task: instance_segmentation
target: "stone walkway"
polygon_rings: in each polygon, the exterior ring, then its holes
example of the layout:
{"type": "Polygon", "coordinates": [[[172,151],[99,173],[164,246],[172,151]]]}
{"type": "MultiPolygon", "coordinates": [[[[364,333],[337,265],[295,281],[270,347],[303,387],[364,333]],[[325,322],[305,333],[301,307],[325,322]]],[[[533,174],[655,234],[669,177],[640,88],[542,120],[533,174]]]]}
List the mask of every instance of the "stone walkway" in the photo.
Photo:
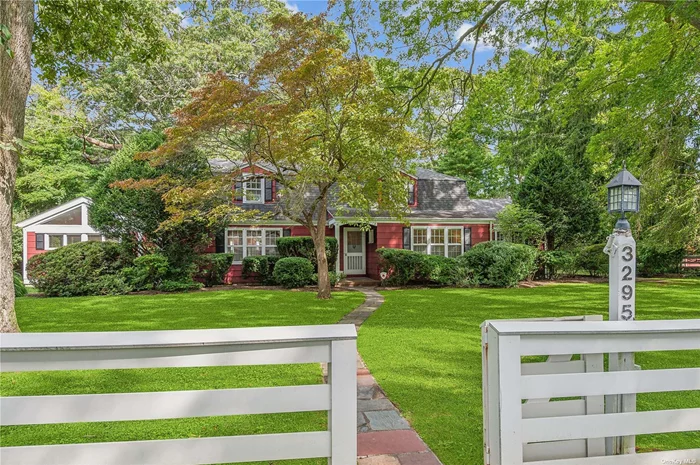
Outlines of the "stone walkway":
{"type": "MultiPolygon", "coordinates": [[[[357,427],[358,431],[358,465],[443,465],[387,397],[369,371],[358,353],[357,363],[358,397],[357,427]]],[[[364,303],[344,317],[339,323],[355,324],[358,330],[362,324],[384,301],[383,296],[371,288],[354,288],[366,296],[364,303]]],[[[324,366],[324,376],[327,368],[324,366]]]]}

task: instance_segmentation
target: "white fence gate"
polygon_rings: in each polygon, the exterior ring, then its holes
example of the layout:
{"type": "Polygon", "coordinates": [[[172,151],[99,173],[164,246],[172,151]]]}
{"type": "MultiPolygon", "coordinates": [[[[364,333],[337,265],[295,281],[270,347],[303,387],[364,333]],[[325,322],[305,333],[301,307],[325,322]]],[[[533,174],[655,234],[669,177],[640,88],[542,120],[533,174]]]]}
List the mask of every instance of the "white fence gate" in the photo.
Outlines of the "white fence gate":
{"type": "Polygon", "coordinates": [[[9,465],[185,465],[328,457],[331,465],[356,464],[356,331],[354,325],[310,326],[203,330],[130,332],[2,334],[0,344],[0,370],[4,372],[25,371],[145,368],[288,364],[328,362],[329,384],[258,388],[114,394],[0,397],[0,426],[17,425],[185,418],[210,416],[315,411],[329,410],[328,431],[165,440],[9,447],[0,447],[0,462],[9,465]]]}
{"type": "Polygon", "coordinates": [[[673,320],[668,321],[603,322],[599,321],[489,321],[485,328],[487,347],[484,366],[485,436],[485,463],[491,465],[642,465],[700,463],[700,448],[626,455],[605,456],[604,438],[700,430],[700,408],[603,414],[605,396],[631,395],[641,393],[700,390],[700,367],[634,371],[603,372],[602,354],[654,351],[700,350],[700,320],[673,320]],[[569,354],[582,354],[582,360],[556,363],[522,363],[522,356],[569,357],[569,354]],[[545,403],[522,402],[531,399],[562,399],[545,403]]]}

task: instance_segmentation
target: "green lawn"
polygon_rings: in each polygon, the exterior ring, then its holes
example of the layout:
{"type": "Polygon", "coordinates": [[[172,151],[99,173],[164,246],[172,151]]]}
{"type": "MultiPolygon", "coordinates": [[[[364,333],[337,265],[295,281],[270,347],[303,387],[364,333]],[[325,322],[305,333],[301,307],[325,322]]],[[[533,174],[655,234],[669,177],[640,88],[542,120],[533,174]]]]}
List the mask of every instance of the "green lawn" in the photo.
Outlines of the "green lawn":
{"type": "MultiPolygon", "coordinates": [[[[136,295],[108,297],[54,298],[23,297],[17,300],[16,308],[20,328],[25,332],[99,331],[188,329],[325,324],[335,323],[364,300],[363,294],[355,292],[337,292],[330,301],[317,301],[314,293],[254,290],[237,290],[188,293],[184,294],[136,295]]],[[[0,396],[12,396],[213,389],[278,386],[322,383],[319,364],[248,367],[221,367],[165,369],[111,370],[29,373],[5,373],[0,376],[0,396]]],[[[0,445],[5,446],[178,438],[325,430],[327,415],[324,411],[292,414],[231,416],[153,421],[140,421],[5,427],[0,428],[0,445]]],[[[278,462],[274,464],[322,464],[322,460],[278,462]]]]}
{"type": "MultiPolygon", "coordinates": [[[[563,284],[531,288],[499,289],[450,289],[386,291],[384,304],[361,327],[359,335],[359,350],[375,378],[445,465],[474,465],[482,463],[482,418],[480,324],[487,319],[498,319],[597,314],[607,315],[608,286],[595,284],[563,284]]],[[[637,285],[637,319],[685,319],[700,318],[700,280],[668,280],[661,283],[644,282],[637,285]]],[[[638,409],[647,410],[700,407],[700,391],[675,393],[645,394],[638,396],[638,409]]],[[[683,352],[638,354],[636,361],[645,369],[651,369],[699,366],[700,352],[683,352]]],[[[639,436],[636,444],[645,450],[700,447],[700,432],[639,436]]]]}

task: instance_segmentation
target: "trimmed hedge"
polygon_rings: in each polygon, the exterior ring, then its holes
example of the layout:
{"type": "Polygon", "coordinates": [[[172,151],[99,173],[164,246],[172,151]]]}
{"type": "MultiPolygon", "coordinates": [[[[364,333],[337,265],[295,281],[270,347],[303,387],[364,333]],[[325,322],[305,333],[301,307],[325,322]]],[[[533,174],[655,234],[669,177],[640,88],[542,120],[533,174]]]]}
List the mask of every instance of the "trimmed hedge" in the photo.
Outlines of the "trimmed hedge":
{"type": "MultiPolygon", "coordinates": [[[[345,277],[344,273],[337,273],[333,271],[328,272],[329,276],[330,286],[335,287],[338,283],[341,280],[345,277]]],[[[319,274],[315,273],[312,276],[312,284],[318,284],[318,275],[319,274]]]]}
{"type": "Polygon", "coordinates": [[[243,258],[242,274],[243,278],[255,278],[260,284],[267,285],[273,285],[277,284],[274,278],[273,274],[276,263],[282,257],[270,255],[271,256],[254,256],[243,258]]]}
{"type": "Polygon", "coordinates": [[[477,244],[458,258],[457,261],[467,268],[472,270],[475,281],[482,285],[496,287],[515,287],[519,281],[526,279],[532,275],[536,269],[537,248],[525,245],[496,241],[490,241],[477,244]]]}
{"type": "Polygon", "coordinates": [[[126,256],[118,243],[110,242],[82,242],[69,245],[34,256],[28,261],[27,272],[30,282],[41,292],[49,296],[113,295],[128,293],[131,289],[122,274],[122,270],[130,261],[130,257],[126,256]]]}
{"type": "Polygon", "coordinates": [[[155,253],[137,257],[133,262],[133,266],[124,268],[122,273],[133,290],[157,289],[169,273],[169,266],[168,259],[161,254],[155,253]]]}
{"type": "Polygon", "coordinates": [[[642,243],[637,245],[637,273],[642,276],[652,276],[662,274],[672,274],[681,273],[682,269],[682,262],[687,252],[682,248],[663,248],[656,245],[648,245],[642,243]]]}
{"type": "MultiPolygon", "coordinates": [[[[277,239],[277,248],[280,257],[294,257],[307,258],[313,265],[317,269],[317,262],[314,244],[311,236],[289,236],[287,237],[281,237],[277,239]]],[[[332,237],[325,237],[327,260],[329,264],[335,263],[338,256],[338,243],[336,239],[332,237]]]]}
{"type": "Polygon", "coordinates": [[[195,259],[195,263],[197,270],[195,274],[195,278],[203,283],[205,287],[210,287],[224,283],[226,275],[233,261],[233,254],[229,253],[210,253],[208,254],[198,255],[195,259]]]}
{"type": "Polygon", "coordinates": [[[15,297],[22,297],[27,295],[28,293],[26,286],[24,284],[22,276],[15,272],[13,275],[14,293],[15,297]]]}
{"type": "Polygon", "coordinates": [[[279,284],[287,288],[293,288],[302,287],[311,283],[314,272],[314,267],[309,259],[298,257],[285,257],[278,260],[274,267],[273,276],[275,281],[279,284]]]}
{"type": "Polygon", "coordinates": [[[546,251],[538,250],[536,260],[537,268],[544,271],[544,277],[547,279],[556,279],[563,276],[572,276],[576,274],[576,263],[577,255],[573,252],[562,250],[558,250],[546,251]]]}
{"type": "Polygon", "coordinates": [[[576,268],[579,270],[584,270],[589,273],[590,276],[594,277],[607,276],[609,273],[609,256],[603,252],[603,250],[607,244],[600,243],[581,248],[578,252],[576,258],[576,268]]]}
{"type": "Polygon", "coordinates": [[[381,248],[377,250],[380,259],[380,270],[388,273],[387,283],[393,285],[403,285],[411,283],[417,283],[443,285],[463,285],[470,283],[470,274],[466,268],[460,266],[458,262],[454,259],[441,256],[431,256],[408,250],[388,248],[381,248]]]}

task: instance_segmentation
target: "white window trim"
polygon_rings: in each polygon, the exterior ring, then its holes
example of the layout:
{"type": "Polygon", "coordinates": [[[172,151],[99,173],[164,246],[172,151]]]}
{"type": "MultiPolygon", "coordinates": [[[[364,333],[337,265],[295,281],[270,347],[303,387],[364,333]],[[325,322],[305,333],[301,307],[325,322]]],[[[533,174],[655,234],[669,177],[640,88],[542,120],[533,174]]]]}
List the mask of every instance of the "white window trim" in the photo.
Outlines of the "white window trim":
{"type": "MultiPolygon", "coordinates": [[[[229,247],[228,234],[229,231],[237,231],[239,230],[243,232],[242,240],[242,244],[243,252],[242,257],[244,260],[247,256],[247,232],[251,230],[262,231],[262,256],[267,255],[266,251],[268,247],[273,247],[265,244],[265,240],[266,232],[273,231],[279,232],[279,238],[283,237],[283,228],[252,228],[233,227],[229,228],[226,228],[224,237],[225,241],[225,253],[233,253],[231,245],[229,247]]],[[[238,261],[233,260],[232,264],[242,264],[242,260],[238,261]]]]}
{"type": "MultiPolygon", "coordinates": [[[[415,235],[414,231],[417,229],[427,231],[427,241],[426,254],[431,256],[431,236],[433,230],[443,230],[445,241],[443,244],[434,244],[444,247],[444,256],[449,258],[449,246],[454,246],[459,244],[449,242],[449,230],[460,230],[460,254],[464,253],[464,235],[463,226],[457,227],[454,225],[450,226],[411,226],[411,250],[414,250],[415,243],[414,241],[415,235]]],[[[426,244],[418,244],[422,246],[426,244]]]]}
{"type": "Polygon", "coordinates": [[[44,250],[48,251],[51,250],[55,250],[61,247],[68,245],[67,238],[70,235],[80,235],[81,237],[80,242],[88,242],[88,235],[100,235],[101,239],[101,242],[105,242],[105,236],[100,234],[92,233],[80,233],[76,232],[62,233],[50,233],[34,233],[37,234],[43,234],[44,238],[44,250]],[[61,243],[60,247],[49,247],[49,236],[62,236],[61,243]]]}
{"type": "MultiPolygon", "coordinates": [[[[242,182],[242,202],[246,204],[262,204],[266,201],[264,199],[265,193],[265,177],[259,177],[247,176],[242,182]],[[247,184],[252,180],[260,180],[259,199],[257,200],[247,200],[247,193],[248,189],[247,184]]],[[[250,189],[256,191],[259,189],[250,189]]]]}

